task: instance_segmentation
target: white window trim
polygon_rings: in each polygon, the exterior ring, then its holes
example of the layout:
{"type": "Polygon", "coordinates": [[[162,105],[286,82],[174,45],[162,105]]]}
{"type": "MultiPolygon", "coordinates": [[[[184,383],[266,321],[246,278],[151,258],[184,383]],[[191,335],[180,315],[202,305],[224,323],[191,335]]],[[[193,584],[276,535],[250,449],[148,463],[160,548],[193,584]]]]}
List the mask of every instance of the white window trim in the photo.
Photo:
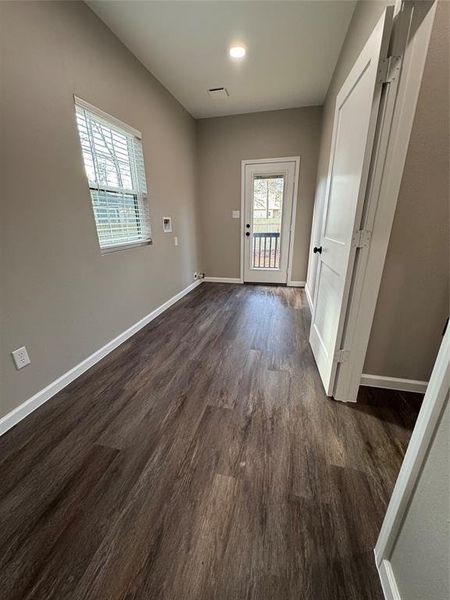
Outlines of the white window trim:
{"type": "Polygon", "coordinates": [[[142,133],[138,130],[134,128],[106,112],[84,100],[75,95],[74,96],[74,103],[79,106],[93,113],[100,118],[104,120],[107,126],[114,125],[124,130],[133,135],[138,139],[142,140],[142,133]]]}
{"type": "Polygon", "coordinates": [[[147,241],[132,242],[120,244],[107,246],[101,248],[101,254],[104,255],[133,248],[136,248],[151,245],[153,240],[149,240],[147,241]]]}

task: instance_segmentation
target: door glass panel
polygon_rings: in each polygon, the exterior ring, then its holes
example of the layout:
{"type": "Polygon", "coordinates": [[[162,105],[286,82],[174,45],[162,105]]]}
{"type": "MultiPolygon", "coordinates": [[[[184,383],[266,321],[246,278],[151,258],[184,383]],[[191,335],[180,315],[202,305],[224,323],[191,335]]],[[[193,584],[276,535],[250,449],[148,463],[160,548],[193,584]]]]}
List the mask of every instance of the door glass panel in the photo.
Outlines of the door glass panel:
{"type": "Polygon", "coordinates": [[[281,232],[284,186],[284,175],[255,175],[253,181],[253,198],[252,213],[253,235],[251,262],[252,268],[271,269],[279,269],[280,261],[281,232]]]}

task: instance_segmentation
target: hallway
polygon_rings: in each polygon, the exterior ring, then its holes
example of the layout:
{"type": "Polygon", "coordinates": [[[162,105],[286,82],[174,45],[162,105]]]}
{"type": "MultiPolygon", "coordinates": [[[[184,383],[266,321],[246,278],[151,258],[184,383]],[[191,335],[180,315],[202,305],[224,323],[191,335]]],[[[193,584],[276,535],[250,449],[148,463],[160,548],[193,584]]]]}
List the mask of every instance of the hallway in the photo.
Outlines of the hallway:
{"type": "Polygon", "coordinates": [[[362,387],[358,405],[344,405],[325,397],[308,342],[309,311],[303,289],[203,283],[0,439],[1,488],[0,493],[0,585],[3,600],[157,600],[382,600],[382,594],[373,558],[373,548],[420,405],[421,396],[362,387]]]}

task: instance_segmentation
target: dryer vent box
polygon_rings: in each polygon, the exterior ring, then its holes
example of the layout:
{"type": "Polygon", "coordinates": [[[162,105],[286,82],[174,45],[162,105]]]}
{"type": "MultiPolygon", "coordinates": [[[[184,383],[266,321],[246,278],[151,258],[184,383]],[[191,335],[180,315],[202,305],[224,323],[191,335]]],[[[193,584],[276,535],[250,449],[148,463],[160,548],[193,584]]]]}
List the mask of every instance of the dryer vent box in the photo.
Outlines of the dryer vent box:
{"type": "Polygon", "coordinates": [[[222,87],[217,87],[219,88],[210,88],[208,91],[209,96],[214,99],[226,99],[229,95],[229,94],[226,88],[222,87]]]}

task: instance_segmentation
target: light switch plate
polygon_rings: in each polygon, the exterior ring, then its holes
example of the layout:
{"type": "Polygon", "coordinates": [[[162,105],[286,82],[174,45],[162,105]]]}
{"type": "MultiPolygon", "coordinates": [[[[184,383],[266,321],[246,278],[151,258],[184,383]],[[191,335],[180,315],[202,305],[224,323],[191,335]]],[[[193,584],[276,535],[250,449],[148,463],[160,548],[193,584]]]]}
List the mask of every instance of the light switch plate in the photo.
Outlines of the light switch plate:
{"type": "Polygon", "coordinates": [[[240,217],[240,211],[238,210],[233,210],[232,213],[232,218],[235,219],[239,219],[240,217]]]}
{"type": "Polygon", "coordinates": [[[31,362],[29,357],[28,354],[26,347],[24,346],[12,352],[12,354],[16,367],[18,370],[26,366],[31,362]]]}

